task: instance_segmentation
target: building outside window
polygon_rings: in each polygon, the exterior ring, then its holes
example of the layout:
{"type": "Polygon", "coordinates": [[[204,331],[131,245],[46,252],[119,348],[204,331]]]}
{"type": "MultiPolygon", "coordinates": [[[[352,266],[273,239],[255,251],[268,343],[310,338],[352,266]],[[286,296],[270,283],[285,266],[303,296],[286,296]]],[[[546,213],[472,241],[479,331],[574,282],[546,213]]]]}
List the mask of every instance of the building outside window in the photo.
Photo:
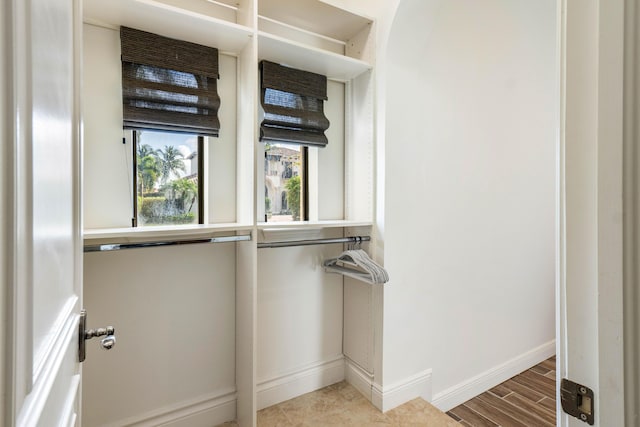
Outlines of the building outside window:
{"type": "Polygon", "coordinates": [[[275,143],[277,144],[266,144],[265,149],[265,209],[268,221],[299,221],[303,215],[303,193],[303,147],[298,145],[275,143]]]}

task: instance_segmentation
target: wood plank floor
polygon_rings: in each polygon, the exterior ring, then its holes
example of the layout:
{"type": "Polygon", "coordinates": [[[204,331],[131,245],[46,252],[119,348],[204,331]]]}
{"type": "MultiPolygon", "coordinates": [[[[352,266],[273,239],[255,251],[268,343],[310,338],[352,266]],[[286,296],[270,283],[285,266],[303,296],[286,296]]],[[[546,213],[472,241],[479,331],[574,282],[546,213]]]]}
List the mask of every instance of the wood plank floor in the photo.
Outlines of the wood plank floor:
{"type": "Polygon", "coordinates": [[[447,412],[448,415],[463,425],[477,427],[494,427],[498,426],[509,427],[552,427],[556,425],[556,413],[555,378],[556,360],[554,356],[509,380],[447,412]]]}

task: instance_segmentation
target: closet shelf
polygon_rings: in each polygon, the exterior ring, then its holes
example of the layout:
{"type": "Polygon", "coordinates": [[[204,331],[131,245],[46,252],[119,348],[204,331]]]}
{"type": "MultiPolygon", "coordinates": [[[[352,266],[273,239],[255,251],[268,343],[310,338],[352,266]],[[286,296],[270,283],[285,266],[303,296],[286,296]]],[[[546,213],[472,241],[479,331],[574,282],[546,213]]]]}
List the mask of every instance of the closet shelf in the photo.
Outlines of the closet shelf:
{"type": "Polygon", "coordinates": [[[249,231],[253,230],[253,225],[247,225],[235,223],[222,223],[218,224],[194,225],[171,226],[169,227],[164,226],[125,228],[86,229],[83,234],[84,244],[125,243],[135,243],[177,238],[192,239],[207,237],[212,237],[215,233],[224,232],[249,231]]]}
{"type": "MultiPolygon", "coordinates": [[[[83,15],[85,23],[117,29],[121,25],[159,34],[169,37],[218,48],[221,53],[228,53],[237,54],[243,50],[254,33],[252,29],[214,16],[205,14],[202,5],[197,9],[186,9],[187,1],[179,7],[173,5],[171,1],[139,0],[83,0],[83,15]]],[[[200,2],[206,6],[208,2],[200,2]]],[[[235,15],[235,10],[230,12],[235,15]]]]}
{"type": "Polygon", "coordinates": [[[332,228],[361,227],[367,227],[372,226],[372,221],[331,220],[327,220],[325,221],[303,221],[281,222],[262,222],[258,223],[258,229],[264,231],[276,231],[309,230],[332,228]]]}
{"type": "Polygon", "coordinates": [[[372,65],[364,61],[289,40],[263,31],[258,31],[258,55],[260,59],[266,59],[287,66],[325,75],[330,79],[345,82],[350,80],[371,69],[372,65]]]}
{"type": "Polygon", "coordinates": [[[373,18],[349,11],[343,8],[332,5],[330,0],[259,0],[258,5],[258,15],[287,24],[305,31],[323,35],[338,40],[347,41],[353,37],[364,27],[372,22],[373,18]]]}

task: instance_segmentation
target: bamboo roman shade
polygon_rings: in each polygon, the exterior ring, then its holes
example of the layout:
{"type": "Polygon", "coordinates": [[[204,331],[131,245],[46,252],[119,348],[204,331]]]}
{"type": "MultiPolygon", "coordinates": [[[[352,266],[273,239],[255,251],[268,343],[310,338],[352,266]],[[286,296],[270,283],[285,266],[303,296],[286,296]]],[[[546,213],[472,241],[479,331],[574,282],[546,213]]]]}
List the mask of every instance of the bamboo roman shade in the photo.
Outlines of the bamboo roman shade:
{"type": "Polygon", "coordinates": [[[218,66],[218,49],[173,39],[126,27],[121,27],[123,126],[127,129],[146,129],[188,133],[206,136],[218,136],[220,126],[218,115],[220,100],[217,92],[218,66]]]}
{"type": "Polygon", "coordinates": [[[261,71],[261,103],[264,110],[264,119],[261,124],[260,135],[260,141],[267,142],[281,142],[312,146],[325,147],[328,142],[324,132],[329,128],[329,120],[325,117],[323,109],[324,100],[327,100],[327,81],[326,76],[283,66],[267,61],[262,61],[260,65],[261,71]]]}

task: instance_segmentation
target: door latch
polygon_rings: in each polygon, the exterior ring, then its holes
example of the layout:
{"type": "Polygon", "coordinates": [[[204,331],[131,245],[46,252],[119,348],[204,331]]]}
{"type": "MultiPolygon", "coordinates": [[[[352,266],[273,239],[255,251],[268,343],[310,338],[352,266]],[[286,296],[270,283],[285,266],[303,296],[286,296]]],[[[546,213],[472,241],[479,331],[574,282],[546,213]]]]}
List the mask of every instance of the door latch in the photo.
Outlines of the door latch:
{"type": "Polygon", "coordinates": [[[592,425],[594,424],[594,393],[590,388],[576,383],[567,379],[562,379],[560,393],[562,408],[566,413],[592,425]]]}
{"type": "Polygon", "coordinates": [[[86,341],[94,337],[98,337],[105,336],[101,341],[101,347],[105,350],[109,350],[114,347],[116,342],[115,329],[112,325],[105,328],[92,329],[86,330],[87,315],[85,309],[81,310],[78,330],[79,352],[78,350],[79,362],[83,362],[86,357],[86,341]]]}

